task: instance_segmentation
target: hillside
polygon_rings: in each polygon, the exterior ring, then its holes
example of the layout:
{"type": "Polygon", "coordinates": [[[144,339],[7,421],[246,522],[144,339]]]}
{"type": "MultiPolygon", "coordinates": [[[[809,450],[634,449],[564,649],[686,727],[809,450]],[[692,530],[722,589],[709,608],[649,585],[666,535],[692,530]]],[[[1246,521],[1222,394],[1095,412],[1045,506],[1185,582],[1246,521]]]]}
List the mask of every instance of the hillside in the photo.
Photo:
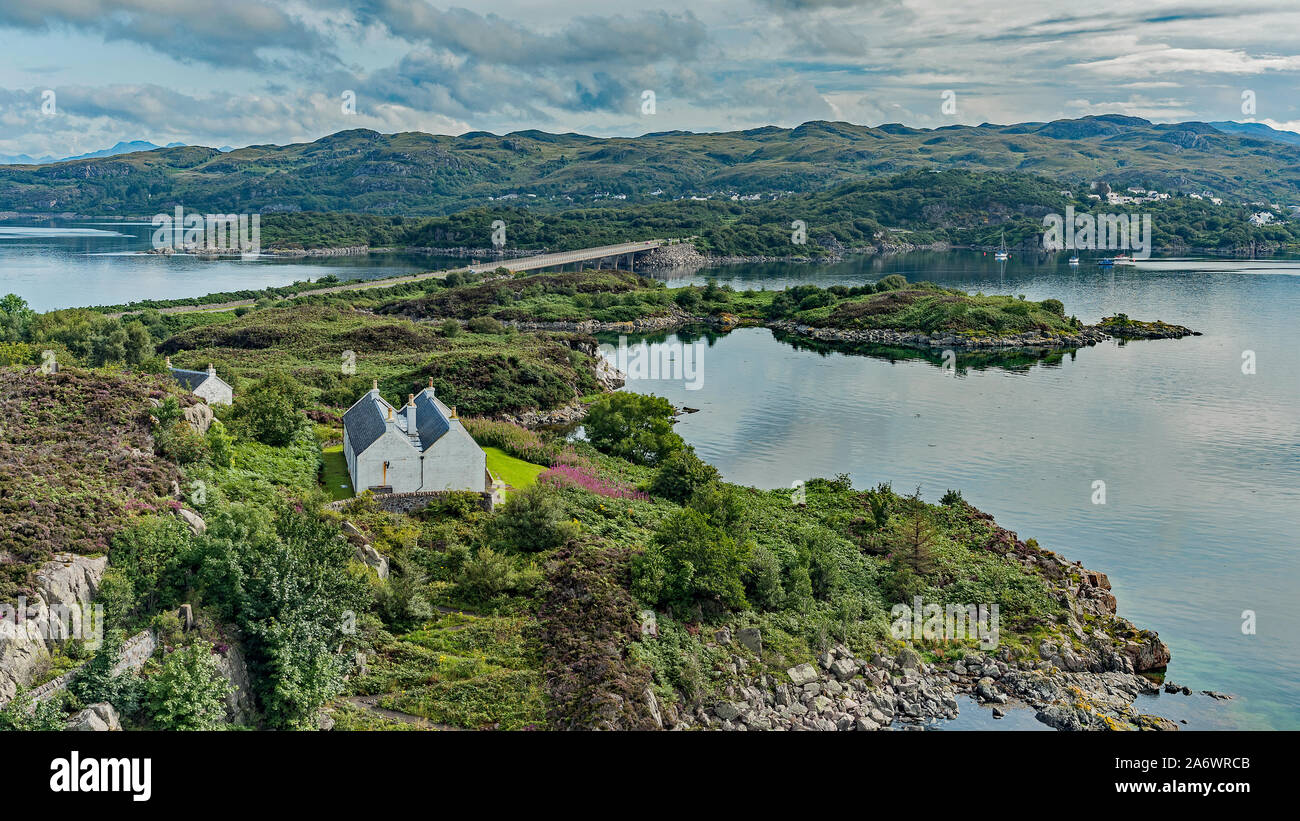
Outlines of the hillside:
{"type": "Polygon", "coordinates": [[[188,146],[47,165],[0,167],[0,211],[140,216],[169,211],[177,205],[208,212],[355,211],[383,214],[444,214],[505,195],[558,208],[620,195],[634,202],[694,196],[767,195],[821,190],[840,183],[915,169],[957,169],[1031,172],[1075,186],[1101,178],[1122,186],[1137,185],[1182,191],[1209,190],[1232,198],[1291,200],[1300,181],[1300,147],[1222,131],[1206,123],[1155,124],[1138,118],[1107,115],[1051,122],[916,129],[894,124],[872,127],[818,121],[790,129],[772,127],[713,134],[675,132],[616,139],[526,131],[499,136],[477,131],[454,137],[413,132],[385,135],[366,130],[344,131],[302,144],[252,146],[224,153],[214,148],[188,146]]]}

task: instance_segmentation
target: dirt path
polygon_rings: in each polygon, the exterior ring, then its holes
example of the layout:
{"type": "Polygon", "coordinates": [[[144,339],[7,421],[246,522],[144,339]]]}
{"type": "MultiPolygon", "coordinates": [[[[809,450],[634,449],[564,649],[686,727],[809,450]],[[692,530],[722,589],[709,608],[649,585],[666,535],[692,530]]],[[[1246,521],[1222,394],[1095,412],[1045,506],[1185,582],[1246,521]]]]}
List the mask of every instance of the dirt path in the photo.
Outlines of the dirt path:
{"type": "Polygon", "coordinates": [[[345,702],[364,711],[380,717],[430,730],[449,731],[463,731],[463,728],[433,722],[426,718],[377,706],[382,696],[377,695],[355,696],[344,699],[345,702]]]}

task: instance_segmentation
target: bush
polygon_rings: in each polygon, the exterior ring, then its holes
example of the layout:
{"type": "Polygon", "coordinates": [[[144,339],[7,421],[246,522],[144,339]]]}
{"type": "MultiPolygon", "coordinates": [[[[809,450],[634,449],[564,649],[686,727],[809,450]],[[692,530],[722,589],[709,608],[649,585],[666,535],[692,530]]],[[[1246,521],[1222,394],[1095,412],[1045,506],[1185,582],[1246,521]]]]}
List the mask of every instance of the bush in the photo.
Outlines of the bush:
{"type": "Polygon", "coordinates": [[[693,447],[685,446],[667,456],[657,470],[649,487],[653,494],[683,504],[691,498],[697,490],[718,480],[719,474],[716,468],[700,459],[695,453],[693,447]]]}
{"type": "Polygon", "coordinates": [[[496,542],[508,548],[524,552],[538,552],[558,548],[576,535],[576,527],[567,520],[567,515],[558,490],[547,484],[539,484],[513,491],[499,513],[490,520],[489,529],[496,542]]]}
{"type": "Polygon", "coordinates": [[[633,560],[633,592],[646,602],[687,608],[706,601],[713,601],[734,609],[744,609],[747,605],[743,580],[751,559],[752,544],[745,542],[737,542],[725,531],[712,525],[701,512],[686,507],[666,519],[655,534],[653,544],[633,560]]]}
{"type": "Polygon", "coordinates": [[[881,279],[877,282],[875,287],[877,292],[880,292],[905,289],[908,284],[907,280],[903,275],[897,274],[891,274],[881,279]]]}
{"type": "Polygon", "coordinates": [[[105,631],[104,638],[94,657],[82,667],[81,671],[69,684],[68,691],[83,704],[108,702],[123,716],[134,715],[138,708],[139,696],[139,679],[132,673],[113,674],[112,670],[119,661],[126,636],[121,630],[114,629],[105,631]]]}
{"type": "Polygon", "coordinates": [[[304,423],[302,411],[307,402],[301,388],[281,374],[274,373],[267,376],[246,394],[236,399],[232,415],[246,427],[251,437],[264,444],[277,447],[287,446],[304,423]]]}
{"type": "Polygon", "coordinates": [[[494,318],[489,316],[478,316],[469,320],[466,326],[469,331],[478,334],[500,334],[505,332],[505,326],[500,322],[494,318]]]}
{"type": "Polygon", "coordinates": [[[227,468],[233,466],[234,452],[234,442],[232,437],[228,434],[224,425],[219,419],[213,419],[205,437],[210,460],[213,466],[227,468]]]}
{"type": "Polygon", "coordinates": [[[442,336],[449,338],[453,338],[460,334],[462,329],[460,323],[454,319],[448,319],[440,325],[439,330],[442,336]]]}
{"type": "Polygon", "coordinates": [[[189,465],[205,461],[208,456],[208,444],[203,434],[198,433],[187,421],[177,421],[155,435],[155,444],[157,452],[180,465],[189,465]]]}
{"type": "Polygon", "coordinates": [[[39,732],[62,731],[65,726],[64,714],[58,699],[50,699],[34,704],[25,688],[20,687],[14,696],[0,711],[0,731],[39,732]]]}
{"type": "Polygon", "coordinates": [[[1042,308],[1058,316],[1065,317],[1065,306],[1060,300],[1054,299],[1046,299],[1040,303],[1042,308]]]}
{"type": "Polygon", "coordinates": [[[673,432],[671,422],[675,410],[668,400],[657,396],[619,392],[604,396],[592,404],[584,423],[587,438],[598,450],[642,465],[656,465],[672,453],[684,447],[683,439],[673,432]]]}
{"type": "Polygon", "coordinates": [[[424,592],[424,579],[412,569],[402,573],[390,575],[387,582],[376,597],[380,615],[387,626],[398,631],[410,630],[424,623],[434,616],[434,611],[424,592]]]}
{"type": "Polygon", "coordinates": [[[162,730],[213,730],[220,725],[225,715],[224,700],[231,690],[231,685],[219,672],[212,644],[199,641],[169,653],[164,660],[160,671],[147,679],[144,686],[146,707],[153,724],[162,730]]]}

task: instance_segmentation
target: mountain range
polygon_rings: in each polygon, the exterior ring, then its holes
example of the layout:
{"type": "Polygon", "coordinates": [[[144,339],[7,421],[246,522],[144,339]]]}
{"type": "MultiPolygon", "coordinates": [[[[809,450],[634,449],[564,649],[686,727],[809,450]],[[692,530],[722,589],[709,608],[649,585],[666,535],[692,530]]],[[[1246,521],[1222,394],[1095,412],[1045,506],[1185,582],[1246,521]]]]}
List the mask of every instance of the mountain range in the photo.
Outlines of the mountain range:
{"type": "Polygon", "coordinates": [[[626,201],[649,202],[681,197],[764,198],[826,189],[842,183],[915,169],[1034,173],[1073,189],[1099,180],[1119,188],[1138,185],[1162,191],[1207,192],[1239,201],[1300,202],[1300,136],[1253,123],[1158,123],[1121,115],[1101,115],[1043,123],[915,128],[897,124],[869,127],[840,122],[813,121],[794,128],[765,127],[724,133],[660,132],[627,139],[528,130],[501,135],[478,131],[455,136],[408,132],[387,135],[361,129],[338,132],[304,144],[250,146],[230,151],[197,146],[177,146],[34,165],[0,167],[0,211],[145,216],[180,206],[210,212],[350,211],[383,214],[439,215],[498,199],[553,208],[626,201]]]}

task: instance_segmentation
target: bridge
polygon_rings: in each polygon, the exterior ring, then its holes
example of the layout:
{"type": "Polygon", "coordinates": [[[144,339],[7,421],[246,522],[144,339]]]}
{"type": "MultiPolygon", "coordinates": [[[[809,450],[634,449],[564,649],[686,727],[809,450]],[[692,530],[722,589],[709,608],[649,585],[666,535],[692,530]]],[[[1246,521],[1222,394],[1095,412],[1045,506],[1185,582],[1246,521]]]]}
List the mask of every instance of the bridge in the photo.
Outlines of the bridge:
{"type": "Polygon", "coordinates": [[[653,250],[664,245],[673,244],[676,240],[649,240],[512,259],[503,259],[494,263],[471,264],[468,269],[474,273],[485,273],[503,267],[516,272],[574,265],[576,271],[588,263],[595,263],[595,267],[607,267],[600,264],[611,260],[616,268],[620,259],[626,256],[628,270],[634,270],[634,254],[653,250]]]}
{"type": "MultiPolygon", "coordinates": [[[[635,255],[684,241],[677,239],[655,239],[524,257],[510,258],[502,257],[490,262],[475,261],[464,267],[355,282],[322,288],[304,289],[299,295],[338,293],[389,287],[429,279],[442,279],[453,273],[490,273],[500,268],[515,272],[554,268],[561,269],[572,264],[577,271],[591,263],[594,268],[610,262],[615,269],[625,257],[627,270],[634,270],[635,255]]],[[[161,313],[168,314],[195,312],[219,312],[256,304],[256,299],[251,298],[214,304],[175,306],[159,309],[161,313]]],[[[119,317],[125,314],[118,312],[107,316],[119,317]]]]}

